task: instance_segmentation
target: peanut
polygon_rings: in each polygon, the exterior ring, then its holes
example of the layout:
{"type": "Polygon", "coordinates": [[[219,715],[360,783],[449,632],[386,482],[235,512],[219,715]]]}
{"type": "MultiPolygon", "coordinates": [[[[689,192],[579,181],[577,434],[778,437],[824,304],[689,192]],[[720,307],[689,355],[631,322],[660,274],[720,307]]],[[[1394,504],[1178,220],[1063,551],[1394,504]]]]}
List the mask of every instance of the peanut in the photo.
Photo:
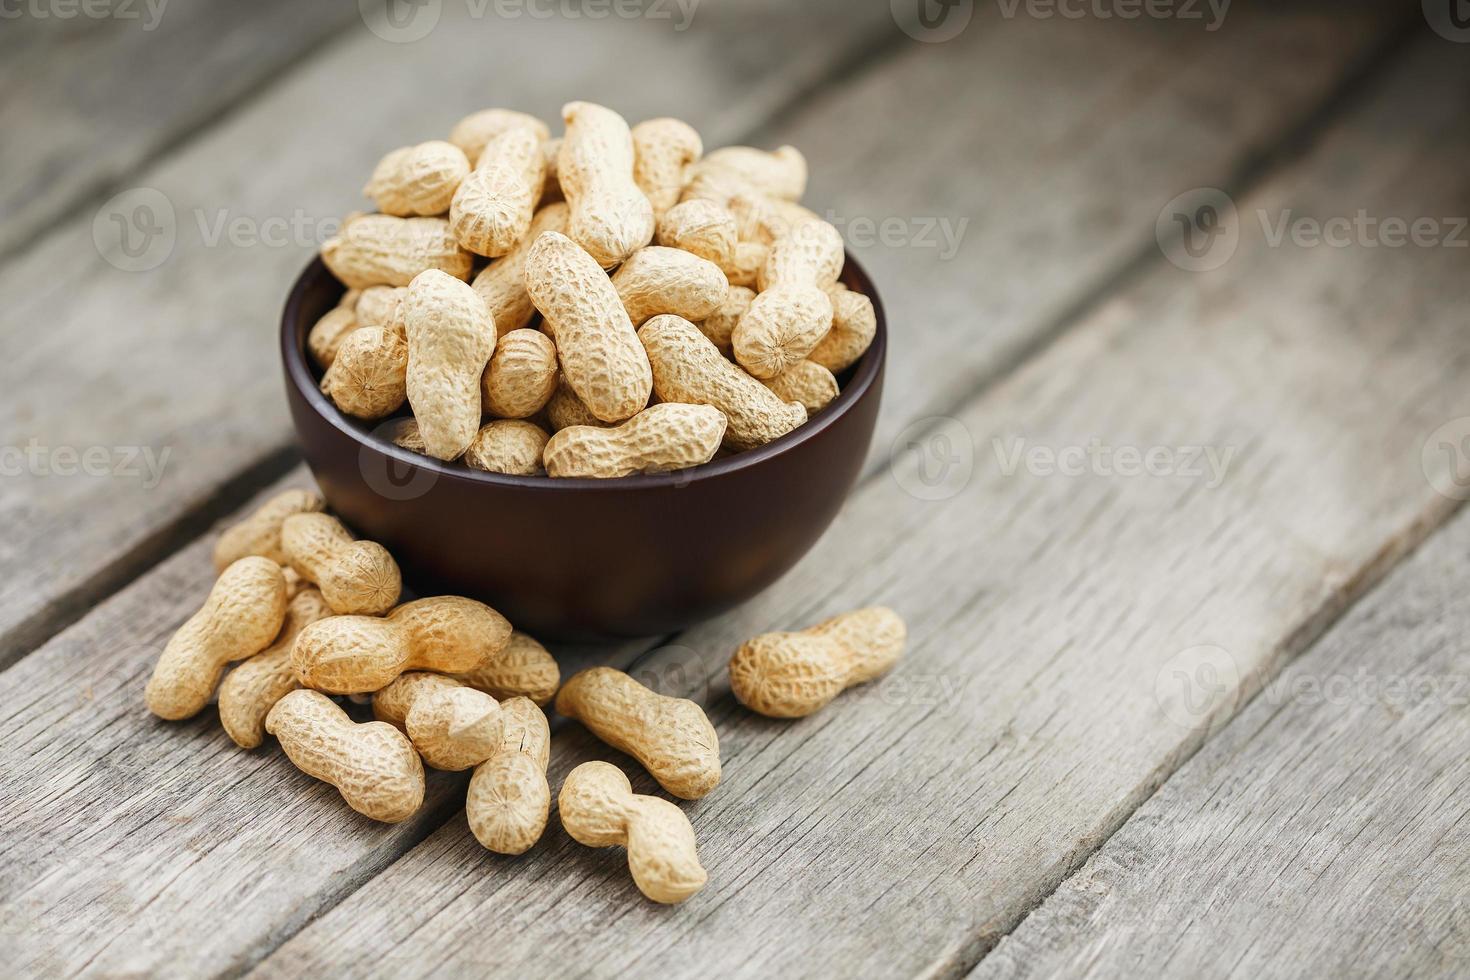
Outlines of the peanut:
{"type": "Polygon", "coordinates": [[[393,323],[400,300],[407,292],[406,287],[378,285],[370,287],[362,291],[360,298],[356,301],[355,310],[358,323],[362,326],[387,326],[393,323]]]}
{"type": "Polygon", "coordinates": [[[342,343],[361,325],[355,311],[351,306],[340,305],[325,313],[313,326],[307,336],[307,348],[313,360],[324,369],[329,369],[342,343]]]}
{"type": "Polygon", "coordinates": [[[213,561],[217,571],[222,571],[241,558],[253,555],[263,556],[279,564],[287,564],[287,558],[281,545],[281,527],[285,519],[295,514],[323,511],[325,504],[320,494],[307,490],[290,489],[273,496],[243,521],[227,529],[217,541],[213,554],[213,561]]]}
{"type": "Polygon", "coordinates": [[[469,783],[465,807],[468,823],[477,840],[490,851],[507,855],[523,854],[541,838],[549,816],[550,791],[546,776],[549,753],[550,732],[545,714],[527,697],[514,697],[500,703],[503,728],[501,743],[492,755],[477,767],[469,783]]]}
{"type": "Polygon", "coordinates": [[[802,153],[794,147],[786,145],[770,152],[744,146],[723,147],[712,152],[695,166],[695,176],[703,174],[721,174],[733,176],[745,182],[762,194],[778,199],[794,202],[799,200],[805,192],[808,174],[807,163],[802,153]]]}
{"type": "Polygon", "coordinates": [[[675,314],[693,321],[703,320],[717,310],[729,291],[729,282],[716,264],[680,249],[649,245],[632,254],[612,276],[611,280],[633,325],[639,326],[652,316],[663,313],[675,314]]]}
{"type": "Polygon", "coordinates": [[[769,717],[792,718],[808,716],[830,702],[846,688],[875,679],[891,669],[903,653],[906,636],[905,623],[894,611],[883,607],[871,607],[839,615],[801,632],[779,632],[760,635],[741,645],[728,664],[732,690],[738,700],[752,710],[769,717]]]}
{"type": "Polygon", "coordinates": [[[554,432],[572,426],[587,426],[606,427],[612,424],[601,421],[592,414],[565,382],[562,378],[556,390],[546,406],[547,421],[554,432]]]}
{"type": "Polygon", "coordinates": [[[545,431],[533,423],[518,419],[492,421],[481,427],[464,456],[464,461],[470,468],[487,472],[511,475],[535,475],[541,471],[542,453],[549,437],[545,431]]]}
{"type": "Polygon", "coordinates": [[[407,395],[406,377],[408,364],[408,348],[403,339],[386,327],[372,326],[355,329],[341,344],[320,385],[322,391],[345,414],[365,420],[374,420],[390,416],[403,405],[407,395]]]}
{"type": "Polygon", "coordinates": [[[721,777],[718,737],[703,710],[696,702],[656,694],[622,671],[602,667],[581,671],[566,682],[556,697],[556,712],[581,722],[599,739],[638,760],[668,792],[685,799],[699,799],[715,788],[721,777]]]}
{"type": "Polygon", "coordinates": [[[406,417],[392,420],[382,431],[382,435],[397,446],[424,455],[425,449],[417,421],[411,417],[406,417]]]}
{"type": "Polygon", "coordinates": [[[308,775],[333,785],[352,809],[374,820],[395,824],[411,816],[422,804],[426,785],[421,760],[406,736],[390,725],[380,722],[355,724],[341,708],[317,691],[295,690],[282,697],[266,716],[265,730],[276,737],[292,763],[308,775]]]}
{"type": "Polygon", "coordinates": [[[656,239],[657,244],[682,249],[714,263],[720,268],[731,285],[754,286],[759,271],[767,258],[768,245],[739,239],[736,220],[729,210],[716,202],[704,199],[691,199],[678,204],[662,215],[658,224],[656,239]]]}
{"type": "Polygon", "coordinates": [[[321,513],[303,513],[287,517],[281,527],[282,550],[289,563],[307,581],[317,586],[330,607],[338,614],[378,615],[393,607],[401,591],[401,576],[398,566],[386,549],[374,542],[356,540],[336,518],[321,513]]]}
{"type": "Polygon", "coordinates": [[[228,736],[241,748],[252,749],[261,744],[264,736],[264,721],[269,711],[280,698],[300,686],[290,663],[290,653],[296,637],[305,626],[331,615],[331,610],[316,588],[306,587],[290,599],[287,605],[284,623],[274,642],[263,651],[241,663],[227,674],[218,691],[218,707],[220,720],[228,736]]]}
{"type": "Polygon", "coordinates": [[[655,226],[653,206],[633,178],[634,148],[630,130],[622,117],[612,110],[587,102],[570,102],[562,108],[566,131],[558,157],[557,172],[560,185],[571,208],[568,236],[590,254],[603,269],[612,268],[652,240],[655,226]]]}
{"type": "Polygon", "coordinates": [[[736,218],[740,240],[755,241],[769,245],[809,223],[819,223],[824,220],[815,213],[801,205],[751,191],[744,191],[731,197],[726,206],[736,218]]]}
{"type": "Polygon", "coordinates": [[[534,116],[518,111],[500,108],[492,108],[477,112],[463,118],[452,129],[449,141],[461,149],[472,165],[477,165],[486,146],[495,138],[511,128],[530,127],[542,141],[548,140],[550,134],[545,124],[534,116]]]}
{"type": "Polygon", "coordinates": [[[581,764],[567,776],[558,797],[558,807],[564,827],[572,838],[589,847],[624,846],[627,850],[629,870],[638,889],[649,899],[664,904],[678,904],[700,891],[707,882],[707,874],[699,863],[696,838],[687,817],[676,805],[659,798],[634,794],[629,780],[621,770],[608,763],[595,761],[581,764]]]}
{"type": "Polygon", "coordinates": [[[592,256],[568,237],[555,232],[545,232],[532,247],[525,263],[525,282],[529,294],[552,328],[565,380],[590,411],[601,421],[618,422],[631,417],[646,406],[653,385],[649,362],[615,287],[592,256]]]}
{"type": "Polygon", "coordinates": [[[707,405],[662,403],[651,406],[628,421],[612,428],[576,426],[559,430],[546,445],[543,456],[547,475],[553,477],[608,478],[686,468],[708,462],[719,448],[726,428],[726,419],[719,410],[707,405]]]}
{"type": "Polygon", "coordinates": [[[266,557],[246,556],[228,566],[217,580],[203,606],[178,629],[166,645],[145,688],[145,701],[151,713],[168,720],[182,720],[205,708],[227,663],[253,656],[270,645],[281,629],[286,610],[286,584],[279,565],[266,557]]]}
{"type": "Polygon", "coordinates": [[[545,165],[541,147],[542,138],[532,126],[513,126],[494,138],[486,147],[475,168],[459,185],[450,207],[450,223],[457,240],[465,249],[483,256],[500,256],[510,251],[529,230],[535,208],[543,190],[545,165]]]}
{"type": "Polygon", "coordinates": [[[517,631],[512,633],[506,646],[496,655],[472,670],[450,676],[503,702],[516,697],[527,697],[537,705],[545,705],[551,700],[560,684],[559,665],[542,644],[526,634],[517,631]]]}
{"type": "Polygon", "coordinates": [[[498,702],[488,694],[464,686],[428,691],[416,700],[409,711],[405,722],[407,734],[426,763],[435,768],[446,771],[461,771],[477,766],[492,756],[500,746],[503,722],[498,702]]]}
{"type": "Polygon", "coordinates": [[[756,378],[772,378],[807,356],[830,331],[833,318],[832,302],[824,290],[834,282],[841,271],[844,259],[842,240],[836,229],[826,222],[808,222],[775,242],[759,279],[760,293],[737,324],[731,339],[736,360],[756,378]]]}
{"type": "Polygon", "coordinates": [[[388,723],[401,730],[405,730],[408,713],[418,698],[429,690],[442,688],[446,689],[464,685],[447,675],[422,671],[410,671],[402,674],[384,687],[372,694],[371,700],[373,715],[376,720],[388,723]]]}
{"type": "Polygon", "coordinates": [[[839,386],[833,374],[824,367],[809,360],[804,360],[792,365],[776,377],[761,382],[784,402],[797,402],[805,407],[809,416],[819,411],[832,401],[839,392],[839,386]]]}
{"type": "Polygon", "coordinates": [[[365,215],[345,225],[338,234],[324,242],[321,253],[323,261],[334,275],[347,286],[364,289],[375,285],[406,286],[422,271],[436,269],[462,280],[467,280],[472,269],[472,255],[458,245],[446,220],[434,217],[403,218],[382,214],[365,215]]]}
{"type": "Polygon", "coordinates": [[[470,172],[470,162],[460,148],[448,142],[436,140],[396,149],[382,158],[362,192],[385,214],[402,217],[439,215],[448,210],[456,189],[470,172]]]}
{"type": "Polygon", "coordinates": [[[689,322],[676,316],[656,316],[645,324],[638,335],[648,353],[653,372],[655,391],[661,401],[712,405],[726,415],[728,423],[723,445],[736,452],[762,446],[806,422],[806,410],[799,404],[785,403],[742,369],[723,358],[713,343],[689,322]]]}
{"type": "Polygon", "coordinates": [[[834,310],[832,327],[828,334],[810,353],[809,359],[836,374],[845,370],[853,364],[867,351],[876,333],[876,315],[872,300],[867,296],[836,283],[827,291],[834,310]]]}
{"type": "Polygon", "coordinates": [[[739,319],[749,307],[756,295],[755,291],[746,287],[732,285],[724,301],[717,310],[697,325],[703,334],[713,342],[721,354],[728,359],[733,359],[731,336],[739,319]]]}
{"type": "Polygon", "coordinates": [[[345,694],[380,691],[406,670],[427,670],[445,673],[473,671],[506,649],[512,627],[498,612],[474,600],[449,595],[416,600],[399,606],[384,618],[365,616],[336,616],[311,624],[301,632],[292,650],[292,666],[303,685],[330,693],[345,694]]]}
{"type": "Polygon", "coordinates": [[[408,341],[407,396],[420,427],[427,454],[447,461],[461,456],[477,434],[481,417],[480,386],[482,375],[496,345],[496,331],[482,298],[469,286],[439,271],[431,270],[416,276],[402,305],[408,341]]]}
{"type": "Polygon", "coordinates": [[[699,159],[703,151],[701,138],[694,129],[680,120],[665,117],[642,122],[632,128],[631,133],[634,149],[633,179],[649,200],[656,218],[676,204],[683,190],[689,167],[699,159]]]}
{"type": "Polygon", "coordinates": [[[533,219],[529,232],[510,252],[490,264],[475,277],[473,286],[485,301],[500,335],[528,327],[537,311],[525,286],[525,260],[536,239],[546,231],[566,232],[570,209],[563,203],[554,203],[541,208],[533,219]]]}
{"type": "Polygon", "coordinates": [[[557,387],[559,373],[556,347],[547,336],[537,330],[517,329],[501,334],[494,353],[482,377],[481,397],[482,407],[489,414],[502,418],[525,418],[533,415],[547,404],[557,387]]]}
{"type": "Polygon", "coordinates": [[[497,699],[441,674],[412,672],[403,674],[373,696],[374,717],[405,731],[425,762],[438,770],[461,771],[486,760],[500,746],[502,720],[497,699]]]}

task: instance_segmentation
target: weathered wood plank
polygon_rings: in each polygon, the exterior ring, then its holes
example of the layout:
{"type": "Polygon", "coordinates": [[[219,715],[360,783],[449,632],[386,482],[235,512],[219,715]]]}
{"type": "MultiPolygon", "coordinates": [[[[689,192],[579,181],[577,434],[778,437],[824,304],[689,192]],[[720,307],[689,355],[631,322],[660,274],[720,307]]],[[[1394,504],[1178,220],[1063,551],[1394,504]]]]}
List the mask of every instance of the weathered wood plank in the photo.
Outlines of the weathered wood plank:
{"type": "Polygon", "coordinates": [[[377,157],[397,143],[443,135],[461,114],[489,103],[515,105],[553,119],[568,96],[597,95],[636,117],[670,113],[698,120],[713,145],[734,140],[765,111],[809,87],[846,57],[894,29],[887,10],[829,0],[792,7],[761,3],[703,7],[683,34],[665,20],[496,18],[494,5],[445,4],[438,28],[417,43],[389,43],[361,28],[187,146],[137,176],[137,183],[162,195],[147,220],[176,230],[172,255],[156,237],[163,263],[137,272],[124,255],[107,262],[92,244],[93,215],[69,222],[27,254],[0,269],[0,355],[7,396],[0,418],[6,475],[0,485],[0,519],[11,531],[0,545],[0,564],[30,571],[0,583],[0,666],[34,646],[97,599],[198,532],[180,517],[229,510],[232,482],[264,461],[279,476],[290,439],[273,336],[288,286],[340,214],[364,205],[357,193],[377,157]],[[730,45],[727,38],[764,24],[762,45],[730,45]],[[75,457],[91,451],[94,460],[83,470],[75,457]]]}
{"type": "Polygon", "coordinates": [[[7,179],[0,188],[0,255],[10,254],[76,206],[101,204],[110,186],[171,145],[228,111],[234,104],[341,29],[361,22],[354,2],[299,4],[283,0],[243,4],[226,0],[193,0],[177,3],[139,0],[85,5],[42,3],[10,5],[0,46],[0,166],[7,179]]]}
{"type": "Polygon", "coordinates": [[[974,20],[962,35],[947,43],[918,45],[889,71],[861,77],[763,138],[802,146],[811,158],[810,203],[830,216],[883,291],[894,337],[874,462],[882,463],[900,432],[915,419],[944,412],[1044,344],[1139,260],[1156,258],[1155,222],[1165,201],[1193,187],[1214,186],[1233,192],[1259,159],[1288,143],[1306,108],[1316,106],[1407,22],[1422,28],[1422,21],[1353,3],[1328,8],[1237,3],[1216,32],[1190,21],[1065,19],[1004,15],[1005,4],[975,4],[974,20]]]}
{"type": "MultiPolygon", "coordinates": [[[[0,846],[0,939],[9,975],[195,976],[240,972],[461,809],[467,775],[429,771],[425,808],[396,827],[376,823],[347,810],[335,790],[296,771],[273,743],[248,754],[227,739],[213,706],[185,723],[165,723],[148,714],[141,693],[159,652],[178,624],[198,607],[213,580],[212,534],[184,549],[0,676],[0,696],[15,708],[0,723],[0,771],[4,771],[8,821],[0,846]]],[[[312,483],[303,467],[262,494],[312,483]]],[[[590,662],[589,651],[556,649],[560,661],[570,667],[590,662]]],[[[631,651],[599,651],[598,659],[626,660],[631,651]]]]}
{"type": "MultiPolygon", "coordinates": [[[[269,956],[257,973],[419,976],[491,967],[510,974],[547,967],[582,976],[952,975],[964,971],[1089,855],[1249,696],[1454,506],[1425,479],[1444,476],[1445,461],[1421,454],[1427,436],[1448,420],[1470,415],[1463,256],[1452,248],[1271,247],[1255,214],[1455,216],[1470,206],[1470,176],[1463,171],[1470,107],[1421,95],[1463,89],[1470,65],[1443,44],[1420,46],[1303,161],[1240,201],[1239,251],[1220,269],[1195,275],[1160,263],[1035,360],[953,417],[948,451],[961,455],[944,497],[919,472],[929,461],[910,453],[857,496],[814,553],[768,595],[679,639],[681,649],[648,663],[702,661],[725,762],[725,784],[690,807],[711,885],[675,911],[640,901],[617,852],[576,849],[557,836],[515,863],[489,857],[455,820],[269,956]],[[910,654],[890,678],[794,725],[752,717],[730,701],[720,667],[739,638],[877,600],[895,605],[911,622],[910,654]],[[1132,477],[1089,465],[1076,475],[999,463],[1016,439],[1051,450],[1093,446],[1163,453],[1158,475],[1132,477]],[[1235,674],[1194,710],[1162,682],[1197,664],[1204,643],[1228,649],[1235,674]],[[1230,463],[1212,475],[1178,448],[1208,446],[1230,463]]],[[[561,770],[579,760],[579,745],[555,749],[561,770]]]]}
{"type": "Polygon", "coordinates": [[[1470,588],[1470,513],[1437,535],[1302,658],[1267,685],[1245,711],[1175,775],[1082,867],[983,960],[972,976],[982,980],[1040,977],[1359,976],[1426,977],[1463,975],[1470,958],[1470,829],[1470,725],[1463,597],[1470,588]]]}
{"type": "Polygon", "coordinates": [[[424,810],[402,826],[377,825],[345,809],[333,790],[295,771],[275,747],[247,755],[224,736],[213,707],[190,721],[173,725],[150,716],[141,692],[164,641],[200,603],[213,575],[210,539],[200,539],[1,676],[0,687],[16,708],[0,723],[9,825],[0,846],[0,929],[8,970],[17,976],[126,975],[219,973],[243,968],[341,894],[351,890],[462,804],[462,779],[435,773],[424,810]]]}

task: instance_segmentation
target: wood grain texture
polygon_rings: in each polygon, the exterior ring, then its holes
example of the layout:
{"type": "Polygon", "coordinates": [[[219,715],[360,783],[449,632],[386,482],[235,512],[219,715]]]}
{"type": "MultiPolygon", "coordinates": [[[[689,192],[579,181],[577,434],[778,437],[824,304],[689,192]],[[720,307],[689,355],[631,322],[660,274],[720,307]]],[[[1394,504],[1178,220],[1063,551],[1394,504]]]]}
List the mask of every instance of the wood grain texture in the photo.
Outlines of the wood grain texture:
{"type": "MultiPolygon", "coordinates": [[[[239,972],[461,809],[468,774],[428,771],[425,807],[406,823],[388,827],[351,812],[334,789],[295,770],[270,737],[257,751],[242,751],[223,733],[213,706],[184,723],[164,722],[147,713],[143,687],[168,637],[203,601],[214,579],[211,533],[174,556],[0,676],[0,697],[14,707],[0,723],[0,763],[11,820],[0,846],[0,940],[11,975],[192,976],[239,972]]],[[[565,669],[630,659],[634,650],[554,649],[565,669]]],[[[288,487],[311,486],[310,476],[300,467],[249,505],[288,487]]]]}
{"type": "MultiPolygon", "coordinates": [[[[214,578],[210,536],[185,549],[1,676],[0,691],[13,709],[0,724],[0,751],[10,822],[0,846],[0,939],[8,968],[16,976],[194,974],[238,971],[339,895],[355,887],[462,804],[463,778],[430,772],[425,809],[403,825],[379,825],[348,810],[334,789],[295,770],[273,743],[250,754],[233,745],[220,727],[214,706],[184,723],[166,723],[147,713],[142,689],[167,638],[202,602],[214,578]]],[[[310,485],[300,474],[284,485],[310,485]]]]}
{"type": "Polygon", "coordinates": [[[152,226],[175,228],[173,249],[156,269],[128,272],[104,259],[93,244],[93,214],[69,221],[26,254],[0,268],[0,353],[7,395],[0,419],[7,474],[0,484],[0,521],[13,530],[0,545],[0,563],[34,570],[0,583],[0,666],[26,651],[176,545],[180,517],[215,508],[241,475],[285,452],[290,440],[274,333],[289,285],[342,214],[367,204],[357,193],[379,156],[400,143],[444,135],[460,116],[491,103],[515,106],[555,120],[565,99],[595,94],[636,118],[668,113],[698,120],[711,144],[729,143],[785,99],[795,98],[851,54],[894,30],[886,8],[855,9],[840,0],[788,7],[762,3],[703,7],[685,32],[666,20],[498,18],[495,5],[446,3],[437,29],[416,43],[390,43],[360,27],[225,120],[132,179],[167,199],[151,213],[152,226]],[[728,43],[762,26],[762,44],[728,43]],[[98,454],[91,475],[72,456],[98,454]],[[657,65],[658,71],[630,71],[632,64],[657,65]]]}
{"type": "Polygon", "coordinates": [[[1153,230],[1161,208],[1174,195],[1205,185],[1235,193],[1246,172],[1294,136],[1308,107],[1315,108],[1406,19],[1385,8],[1238,3],[1217,32],[1182,21],[1036,18],[1004,15],[1006,4],[976,4],[973,23],[948,43],[914,45],[884,71],[856,79],[763,137],[769,142],[789,142],[806,150],[812,174],[806,201],[835,223],[882,291],[892,334],[885,398],[872,464],[882,464],[900,432],[915,419],[944,412],[1045,344],[1138,264],[1157,257],[1153,230]]]}
{"type": "Polygon", "coordinates": [[[0,50],[0,102],[0,172],[7,176],[0,190],[0,255],[10,254],[76,207],[101,204],[113,185],[160,152],[228,112],[234,104],[342,28],[360,22],[355,2],[299,4],[281,0],[245,4],[223,0],[139,0],[90,5],[47,3],[9,5],[0,50]]]}
{"type": "MultiPolygon", "coordinates": [[[[640,902],[616,852],[578,851],[553,840],[512,865],[490,861],[455,820],[301,932],[257,968],[263,977],[337,972],[414,977],[491,967],[512,974],[548,968],[591,976],[950,975],[964,972],[1112,834],[1245,700],[1454,507],[1429,484],[1446,463],[1421,454],[1429,433],[1470,411],[1463,375],[1470,353],[1462,312],[1470,291],[1456,250],[1271,247],[1253,216],[1257,209],[1313,214],[1455,215],[1470,207],[1470,178],[1463,170],[1468,107],[1421,94],[1462,89],[1470,68],[1447,44],[1422,45],[1297,164],[1240,201],[1240,246],[1215,272],[1189,273],[1160,261],[1157,267],[951,421],[951,452],[953,485],[923,479],[924,456],[909,453],[859,494],[810,557],[772,591],[644,661],[649,672],[678,666],[710,706],[725,756],[722,787],[689,808],[711,884],[676,911],[640,902]],[[720,668],[740,638],[880,600],[898,609],[910,623],[910,653],[892,676],[796,724],[752,717],[728,697],[720,668]],[[1174,472],[1135,477],[1088,468],[1075,476],[1001,465],[992,446],[1019,439],[1044,448],[1201,446],[1236,453],[1217,481],[1176,455],[1174,472]],[[1171,680],[1200,666],[1199,646],[1221,647],[1227,659],[1204,701],[1186,701],[1171,680]]],[[[563,770],[579,758],[564,744],[553,750],[563,770]]]]}
{"type": "Polygon", "coordinates": [[[1434,538],[1300,659],[1267,685],[1246,710],[1173,777],[1093,857],[984,959],[971,977],[988,980],[1040,977],[1446,977],[1462,975],[1470,959],[1470,832],[1464,818],[1470,804],[1470,670],[1463,640],[1468,628],[1463,598],[1470,586],[1470,513],[1434,538]]]}

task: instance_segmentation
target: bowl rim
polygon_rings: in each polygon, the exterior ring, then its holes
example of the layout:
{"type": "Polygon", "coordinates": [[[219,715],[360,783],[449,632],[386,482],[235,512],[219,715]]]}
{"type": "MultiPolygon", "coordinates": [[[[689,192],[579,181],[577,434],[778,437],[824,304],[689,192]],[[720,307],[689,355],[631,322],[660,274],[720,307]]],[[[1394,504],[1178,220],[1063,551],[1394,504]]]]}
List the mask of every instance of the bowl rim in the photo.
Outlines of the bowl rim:
{"type": "Polygon", "coordinates": [[[337,282],[317,254],[301,272],[288,295],[281,319],[280,339],[287,383],[301,395],[312,411],[355,442],[360,452],[370,450],[441,479],[486,486],[558,492],[575,491],[625,492],[630,490],[681,487],[746,470],[787,452],[822,434],[861,400],[883,373],[887,344],[887,326],[884,308],[872,279],[848,250],[840,282],[868,297],[873,304],[877,328],[869,348],[850,370],[851,377],[835,399],[806,423],[763,446],[686,469],[611,478],[553,478],[545,475],[525,476],[484,472],[405,449],[348,419],[320,390],[304,351],[306,328],[300,327],[307,292],[321,276],[337,282]]]}

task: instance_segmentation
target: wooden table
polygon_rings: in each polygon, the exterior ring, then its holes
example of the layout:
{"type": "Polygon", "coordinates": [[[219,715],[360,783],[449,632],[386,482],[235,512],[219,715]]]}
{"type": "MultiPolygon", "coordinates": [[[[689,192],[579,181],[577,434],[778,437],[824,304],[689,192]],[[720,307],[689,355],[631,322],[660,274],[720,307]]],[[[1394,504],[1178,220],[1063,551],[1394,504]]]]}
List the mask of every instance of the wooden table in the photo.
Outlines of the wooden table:
{"type": "MultiPolygon", "coordinates": [[[[0,758],[7,821],[0,839],[0,946],[8,975],[981,976],[1431,976],[1470,971],[1469,518],[1453,516],[1470,489],[1470,169],[1470,46],[1429,29],[1416,4],[1235,4],[1215,30],[1191,18],[1035,17],[1033,6],[981,3],[952,38],[901,29],[882,0],[703,2],[684,31],[671,19],[512,16],[451,0],[422,40],[366,30],[355,3],[176,1],[158,21],[25,16],[0,33],[0,257],[3,419],[0,758]],[[142,687],[162,643],[208,592],[214,529],[269,492],[310,481],[292,449],[273,337],[286,288],[387,147],[440,135],[470,109],[508,104],[548,117],[577,97],[697,122],[709,145],[796,143],[813,165],[809,204],[830,214],[882,288],[892,327],[889,387],[868,474],[819,546],[787,578],[737,611],[684,633],[610,651],[563,650],[564,667],[609,660],[705,705],[722,738],[726,779],[714,795],[688,806],[711,884],[683,907],[655,907],[635,893],[620,853],[576,846],[557,825],[522,859],[491,856],[466,831],[463,774],[432,774],[425,808],[396,827],[359,818],[270,746],[247,754],[225,738],[212,709],[184,724],[161,723],[143,709],[142,687]],[[730,697],[722,664],[741,637],[881,601],[909,620],[911,648],[894,674],[795,724],[753,717],[730,697]],[[99,250],[117,219],[174,234],[99,250]]],[[[555,735],[551,780],[588,758],[623,760],[570,724],[555,735]]]]}

